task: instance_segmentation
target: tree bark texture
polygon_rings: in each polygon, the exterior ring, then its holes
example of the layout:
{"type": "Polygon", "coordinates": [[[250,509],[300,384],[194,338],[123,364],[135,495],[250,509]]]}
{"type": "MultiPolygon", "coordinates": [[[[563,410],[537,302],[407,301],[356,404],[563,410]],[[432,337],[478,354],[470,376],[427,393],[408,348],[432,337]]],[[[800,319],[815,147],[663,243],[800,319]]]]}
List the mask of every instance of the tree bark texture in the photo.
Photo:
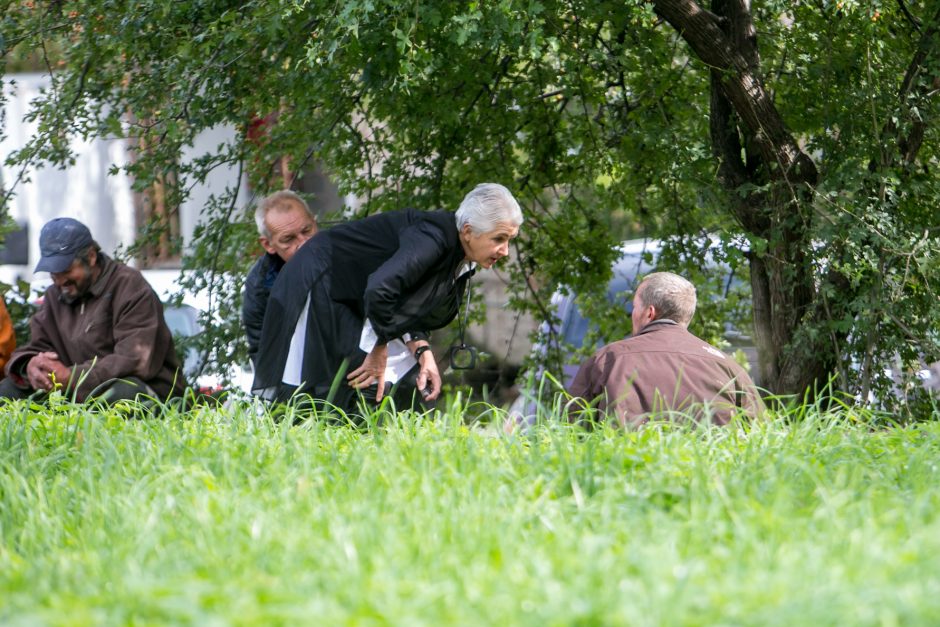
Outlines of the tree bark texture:
{"type": "Polygon", "coordinates": [[[760,381],[773,393],[801,393],[816,381],[825,378],[830,361],[824,347],[797,347],[795,340],[815,297],[809,258],[812,187],[817,179],[816,166],[791,135],[762,81],[756,35],[747,0],[713,0],[710,12],[691,0],[653,0],[657,13],[672,25],[711,72],[711,110],[710,129],[713,152],[719,163],[719,176],[730,197],[735,218],[747,233],[767,242],[767,249],[749,253],[752,286],[755,340],[760,353],[760,381]]]}
{"type": "MultiPolygon", "coordinates": [[[[928,72],[928,67],[936,68],[938,52],[940,45],[940,6],[922,29],[916,50],[906,72],[898,93],[899,102],[909,115],[910,103],[935,97],[940,88],[940,74],[934,69],[932,77],[928,72]]],[[[922,144],[928,121],[918,115],[906,135],[899,135],[896,123],[892,118],[888,120],[884,133],[886,138],[897,136],[898,157],[907,165],[911,165],[916,158],[922,144]]],[[[882,154],[882,167],[889,167],[892,163],[895,154],[882,154]]]]}

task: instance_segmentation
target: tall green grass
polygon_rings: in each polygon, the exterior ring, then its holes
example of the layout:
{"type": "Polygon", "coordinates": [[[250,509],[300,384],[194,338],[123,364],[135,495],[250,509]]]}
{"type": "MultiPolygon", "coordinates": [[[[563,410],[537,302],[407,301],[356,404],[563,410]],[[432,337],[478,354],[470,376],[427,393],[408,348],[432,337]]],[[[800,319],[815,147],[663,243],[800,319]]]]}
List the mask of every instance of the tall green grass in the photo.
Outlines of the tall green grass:
{"type": "Polygon", "coordinates": [[[0,407],[0,624],[397,625],[667,625],[940,624],[940,423],[877,428],[849,410],[807,413],[799,423],[780,418],[748,426],[697,428],[660,424],[628,433],[602,429],[591,433],[561,424],[543,424],[525,434],[505,435],[496,428],[466,425],[459,400],[443,414],[386,416],[380,424],[357,430],[313,420],[296,425],[274,420],[247,403],[223,409],[199,408],[183,416],[169,409],[161,419],[127,420],[117,410],[94,411],[59,401],[46,408],[20,403],[0,407]]]}

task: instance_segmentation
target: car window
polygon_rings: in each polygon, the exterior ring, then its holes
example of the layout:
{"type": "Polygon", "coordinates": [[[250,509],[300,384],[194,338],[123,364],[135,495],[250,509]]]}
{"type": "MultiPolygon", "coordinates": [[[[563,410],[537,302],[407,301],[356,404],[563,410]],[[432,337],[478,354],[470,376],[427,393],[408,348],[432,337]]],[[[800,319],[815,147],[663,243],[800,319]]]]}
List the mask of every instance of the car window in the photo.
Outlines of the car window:
{"type": "MultiPolygon", "coordinates": [[[[638,276],[644,275],[652,270],[652,266],[647,263],[642,252],[631,252],[625,254],[617,261],[613,270],[614,275],[608,284],[607,297],[610,302],[620,305],[628,316],[632,314],[632,304],[638,276]]],[[[576,302],[572,299],[566,312],[562,319],[562,327],[561,334],[562,340],[576,348],[582,348],[586,336],[593,324],[583,316],[576,302]]],[[[613,338],[600,338],[595,347],[599,348],[613,338]]]]}
{"type": "Polygon", "coordinates": [[[187,305],[166,305],[164,308],[164,316],[167,324],[172,334],[186,337],[194,335],[198,332],[197,312],[194,307],[187,305]]]}
{"type": "Polygon", "coordinates": [[[564,320],[562,332],[562,338],[565,343],[570,344],[575,348],[580,348],[588,331],[589,325],[588,319],[582,316],[579,308],[576,303],[572,303],[570,308],[568,317],[564,320]]]}
{"type": "MultiPolygon", "coordinates": [[[[193,336],[199,333],[198,312],[193,306],[182,304],[184,305],[164,305],[164,317],[171,332],[178,345],[180,339],[193,336]]],[[[188,377],[200,371],[200,356],[198,350],[193,346],[189,346],[183,355],[183,368],[188,377]]]]}

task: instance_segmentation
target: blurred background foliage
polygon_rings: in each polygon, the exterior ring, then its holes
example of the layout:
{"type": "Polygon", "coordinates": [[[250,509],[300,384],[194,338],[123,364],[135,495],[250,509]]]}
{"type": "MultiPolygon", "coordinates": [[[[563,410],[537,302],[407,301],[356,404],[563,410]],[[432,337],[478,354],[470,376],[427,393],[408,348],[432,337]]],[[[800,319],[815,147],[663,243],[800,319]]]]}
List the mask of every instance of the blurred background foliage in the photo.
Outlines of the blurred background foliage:
{"type": "MultiPolygon", "coordinates": [[[[752,328],[762,350],[761,379],[772,392],[797,394],[833,379],[834,387],[862,398],[899,384],[885,373],[914,372],[920,362],[940,359],[937,140],[940,9],[931,1],[772,0],[756,4],[727,0],[701,4],[677,0],[496,0],[492,2],[349,0],[343,3],[295,0],[234,2],[219,0],[6,0],[0,20],[0,69],[7,74],[25,69],[52,71],[52,87],[33,106],[40,131],[11,161],[69,166],[68,135],[123,137],[145,147],[127,167],[139,189],[161,184],[169,207],[179,205],[190,185],[221,164],[239,164],[256,197],[285,185],[283,170],[298,172],[309,163],[322,163],[343,194],[362,199],[359,215],[403,207],[454,208],[474,183],[499,180],[514,191],[527,212],[513,274],[514,305],[545,315],[550,294],[562,283],[577,293],[611,336],[628,332],[622,308],[608,303],[603,292],[620,241],[637,236],[669,240],[671,267],[696,278],[707,304],[692,329],[716,340],[726,315],[753,316],[752,328]],[[725,258],[754,290],[753,311],[737,299],[710,298],[695,243],[708,233],[721,237],[725,258]],[[181,157],[200,131],[220,125],[240,129],[233,140],[196,159],[181,157]]],[[[247,208],[252,200],[234,189],[219,189],[202,210],[202,223],[182,261],[193,288],[209,286],[217,296],[203,347],[221,365],[244,355],[238,314],[241,280],[259,248],[247,208]]]]}

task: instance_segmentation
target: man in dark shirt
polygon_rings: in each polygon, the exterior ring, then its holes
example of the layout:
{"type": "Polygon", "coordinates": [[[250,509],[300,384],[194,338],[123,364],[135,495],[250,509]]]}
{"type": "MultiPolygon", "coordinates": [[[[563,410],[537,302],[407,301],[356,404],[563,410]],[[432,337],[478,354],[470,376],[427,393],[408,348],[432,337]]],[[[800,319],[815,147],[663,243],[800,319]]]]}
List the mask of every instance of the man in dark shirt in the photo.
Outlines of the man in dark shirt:
{"type": "Polygon", "coordinates": [[[38,391],[47,392],[59,387],[79,401],[92,398],[108,401],[136,398],[139,394],[162,400],[182,395],[186,385],[170,331],[165,322],[162,303],[140,272],[111,259],[102,252],[85,225],[71,218],[57,218],[44,225],[40,237],[41,258],[34,271],[48,271],[54,283],[46,291],[41,306],[30,322],[31,340],[13,352],[6,366],[7,378],[0,382],[0,398],[25,398],[38,391]]]}
{"type": "Polygon", "coordinates": [[[270,290],[284,264],[291,259],[298,248],[316,233],[318,229],[315,215],[300,196],[288,189],[274,193],[262,200],[256,209],[255,218],[259,234],[259,241],[266,252],[251,268],[245,282],[242,315],[249,346],[249,355],[254,366],[258,354],[262,328],[270,290]]]}
{"type": "Polygon", "coordinates": [[[632,320],[633,328],[632,336],[603,347],[582,365],[571,386],[570,393],[591,403],[596,400],[598,409],[625,425],[643,423],[651,417],[692,418],[725,425],[737,411],[756,416],[763,411],[763,403],[749,375],[731,358],[717,348],[689,333],[687,328],[696,308],[696,290],[689,281],[673,273],[658,272],[648,275],[638,286],[633,302],[632,320]]]}

